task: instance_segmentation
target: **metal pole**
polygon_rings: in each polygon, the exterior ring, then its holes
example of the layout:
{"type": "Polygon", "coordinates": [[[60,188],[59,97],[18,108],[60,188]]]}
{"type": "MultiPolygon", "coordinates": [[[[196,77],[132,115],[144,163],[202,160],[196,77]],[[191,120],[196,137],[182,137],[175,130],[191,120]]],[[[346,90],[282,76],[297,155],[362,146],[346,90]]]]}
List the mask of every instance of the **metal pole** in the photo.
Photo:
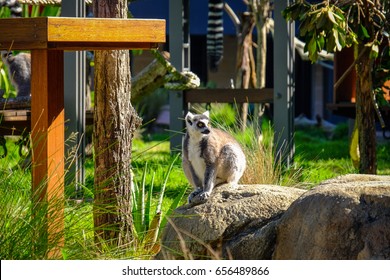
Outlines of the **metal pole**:
{"type": "Polygon", "coordinates": [[[294,129],[294,93],[295,89],[294,78],[294,60],[295,54],[294,41],[295,31],[294,24],[286,22],[281,13],[292,0],[285,0],[283,1],[274,1],[274,19],[275,23],[274,36],[274,124],[275,134],[274,139],[276,150],[276,160],[283,162],[288,168],[293,162],[295,148],[293,139],[294,129]]]}
{"type": "MultiPolygon", "coordinates": [[[[169,46],[171,58],[171,62],[178,71],[189,70],[190,68],[190,44],[189,21],[189,0],[169,0],[169,46]]],[[[183,91],[171,91],[169,95],[170,115],[170,129],[172,132],[170,140],[170,146],[171,152],[173,152],[181,150],[182,140],[182,132],[184,128],[183,115],[184,115],[185,105],[183,101],[183,91]]]]}
{"type": "MultiPolygon", "coordinates": [[[[75,184],[76,190],[80,190],[80,184],[84,184],[85,178],[84,168],[85,152],[85,107],[86,63],[86,56],[84,51],[77,51],[73,52],[65,52],[64,59],[64,95],[65,109],[66,129],[65,133],[66,149],[65,156],[72,155],[71,159],[68,159],[66,167],[67,175],[65,179],[67,184],[75,184]],[[71,138],[75,140],[70,141],[71,138]]],[[[84,0],[69,0],[62,1],[61,16],[68,17],[85,17],[86,9],[84,0]]]]}

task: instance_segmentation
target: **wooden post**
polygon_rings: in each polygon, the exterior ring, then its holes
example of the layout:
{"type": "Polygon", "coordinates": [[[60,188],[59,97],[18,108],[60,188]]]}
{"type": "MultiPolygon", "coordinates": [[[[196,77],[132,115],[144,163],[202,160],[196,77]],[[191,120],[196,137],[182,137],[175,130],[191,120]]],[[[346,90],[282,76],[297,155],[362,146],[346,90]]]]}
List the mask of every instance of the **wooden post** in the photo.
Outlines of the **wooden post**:
{"type": "MultiPolygon", "coordinates": [[[[31,93],[32,97],[31,102],[31,120],[33,125],[31,135],[32,147],[32,188],[33,198],[36,204],[46,206],[47,201],[47,240],[49,244],[53,242],[57,244],[56,249],[50,252],[50,257],[56,258],[59,257],[60,249],[64,244],[63,232],[64,228],[64,208],[63,204],[64,194],[64,115],[63,75],[64,53],[62,50],[44,50],[31,50],[31,56],[32,78],[31,93]]],[[[38,238],[46,238],[43,236],[38,236],[38,238]]]]}

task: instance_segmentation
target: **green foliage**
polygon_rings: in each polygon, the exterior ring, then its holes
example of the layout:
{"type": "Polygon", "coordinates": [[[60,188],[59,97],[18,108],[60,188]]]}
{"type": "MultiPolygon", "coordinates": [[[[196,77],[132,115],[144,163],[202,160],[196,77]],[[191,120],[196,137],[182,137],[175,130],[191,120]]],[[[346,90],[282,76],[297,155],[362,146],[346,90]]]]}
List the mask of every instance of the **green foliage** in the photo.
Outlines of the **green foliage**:
{"type": "Polygon", "coordinates": [[[381,43],[385,39],[389,39],[388,31],[389,27],[389,21],[386,17],[388,13],[389,5],[388,0],[380,0],[375,3],[367,0],[361,1],[323,1],[313,4],[301,0],[297,0],[283,11],[283,16],[286,20],[293,21],[299,21],[300,36],[305,40],[305,50],[308,51],[310,60],[314,63],[318,58],[318,52],[325,50],[332,53],[340,50],[353,44],[363,44],[370,49],[370,56],[373,60],[378,57],[381,43]]]}
{"type": "Polygon", "coordinates": [[[330,5],[328,1],[326,1],[316,4],[309,4],[304,1],[296,1],[295,3],[288,7],[283,11],[283,15],[286,20],[299,21],[300,36],[303,38],[306,43],[304,50],[309,52],[309,59],[313,62],[317,61],[318,57],[318,53],[324,49],[328,52],[332,52],[339,51],[343,48],[356,42],[356,36],[349,28],[346,21],[343,10],[334,5],[330,5]]]}
{"type": "Polygon", "coordinates": [[[167,185],[169,178],[175,163],[178,160],[179,156],[178,154],[172,161],[167,170],[161,187],[157,196],[158,198],[156,202],[154,198],[156,195],[154,192],[155,178],[155,172],[153,171],[149,184],[147,184],[147,174],[151,173],[146,162],[140,182],[136,180],[134,183],[134,188],[132,192],[133,220],[135,239],[136,237],[138,243],[143,247],[145,253],[156,254],[159,250],[158,238],[162,230],[165,226],[168,218],[172,211],[178,207],[187,189],[187,186],[183,187],[169,207],[166,213],[162,213],[162,206],[167,185]]]}

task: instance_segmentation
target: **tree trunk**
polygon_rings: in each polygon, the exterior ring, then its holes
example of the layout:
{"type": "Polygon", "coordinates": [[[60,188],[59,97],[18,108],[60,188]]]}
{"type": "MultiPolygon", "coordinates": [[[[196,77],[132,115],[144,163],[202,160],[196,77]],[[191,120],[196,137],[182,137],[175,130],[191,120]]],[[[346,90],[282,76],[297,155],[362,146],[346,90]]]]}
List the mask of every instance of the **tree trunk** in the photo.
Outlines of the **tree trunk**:
{"type": "MultiPolygon", "coordinates": [[[[255,25],[255,21],[253,15],[247,12],[242,14],[242,19],[240,29],[240,33],[238,37],[237,64],[237,70],[235,86],[237,88],[247,89],[251,87],[253,88],[256,87],[256,76],[255,65],[252,48],[252,32],[255,25]]],[[[247,118],[248,110],[248,103],[243,103],[240,107],[240,126],[242,131],[244,131],[246,127],[247,118]]]]}
{"type": "Polygon", "coordinates": [[[356,97],[356,122],[358,130],[359,140],[359,149],[360,157],[359,172],[367,174],[376,174],[377,170],[376,147],[375,111],[372,88],[372,76],[371,76],[373,61],[370,57],[370,50],[362,44],[357,45],[359,46],[355,46],[355,60],[362,51],[364,53],[356,65],[357,78],[356,97]]]}
{"type": "MultiPolygon", "coordinates": [[[[256,12],[256,17],[257,41],[256,77],[257,81],[256,89],[257,88],[261,89],[266,87],[266,71],[267,43],[267,29],[266,22],[269,15],[270,8],[270,4],[269,0],[257,0],[253,1],[252,5],[256,5],[256,9],[252,9],[256,12]]],[[[265,104],[258,104],[255,109],[254,118],[254,124],[256,128],[256,133],[262,133],[261,129],[262,119],[264,112],[265,108],[265,104]]]]}
{"type": "MultiPolygon", "coordinates": [[[[109,240],[119,245],[129,243],[132,239],[132,225],[131,184],[132,180],[131,167],[131,153],[133,133],[142,122],[131,105],[131,90],[130,59],[128,50],[95,51],[95,93],[94,126],[95,169],[94,184],[95,189],[94,198],[94,215],[95,237],[96,241],[109,240]]],[[[94,0],[93,5],[93,12],[96,17],[127,18],[127,0],[94,0]]]]}

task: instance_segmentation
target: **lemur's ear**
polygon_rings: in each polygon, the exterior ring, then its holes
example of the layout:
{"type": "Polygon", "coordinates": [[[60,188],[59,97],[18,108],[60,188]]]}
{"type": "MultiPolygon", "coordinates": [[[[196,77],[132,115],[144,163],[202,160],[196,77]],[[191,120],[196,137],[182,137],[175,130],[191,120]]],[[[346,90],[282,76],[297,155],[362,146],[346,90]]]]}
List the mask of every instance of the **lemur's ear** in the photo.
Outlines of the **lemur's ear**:
{"type": "Polygon", "coordinates": [[[186,121],[187,120],[193,121],[192,120],[194,116],[191,112],[188,112],[186,116],[185,117],[186,121]]]}
{"type": "Polygon", "coordinates": [[[207,117],[208,118],[209,118],[209,114],[210,115],[208,110],[204,112],[203,115],[207,117]]]}

